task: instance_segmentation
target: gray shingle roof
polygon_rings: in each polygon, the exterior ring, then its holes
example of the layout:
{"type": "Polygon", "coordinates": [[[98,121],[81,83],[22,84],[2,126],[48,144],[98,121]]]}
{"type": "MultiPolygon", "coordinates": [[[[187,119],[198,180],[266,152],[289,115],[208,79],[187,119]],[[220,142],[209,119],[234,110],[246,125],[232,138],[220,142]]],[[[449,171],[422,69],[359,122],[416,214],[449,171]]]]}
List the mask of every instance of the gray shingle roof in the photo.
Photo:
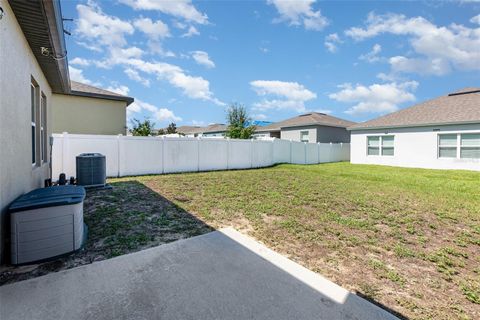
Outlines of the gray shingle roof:
{"type": "Polygon", "coordinates": [[[206,133],[210,133],[223,132],[227,130],[227,125],[223,124],[211,124],[205,127],[195,126],[181,126],[177,128],[177,132],[185,134],[206,133]]]}
{"type": "Polygon", "coordinates": [[[177,132],[184,134],[193,134],[202,132],[201,130],[205,129],[199,126],[181,126],[177,128],[177,132]]]}
{"type": "Polygon", "coordinates": [[[134,100],[132,97],[125,96],[117,93],[89,85],[71,80],[71,90],[70,94],[72,95],[92,97],[114,100],[124,101],[127,102],[127,105],[131,104],[134,100]]]}
{"type": "Polygon", "coordinates": [[[210,124],[212,125],[208,125],[205,129],[204,127],[202,133],[210,133],[219,132],[223,132],[227,130],[227,125],[223,124],[210,124]]]}
{"type": "Polygon", "coordinates": [[[368,121],[354,125],[347,129],[351,130],[399,127],[405,127],[446,124],[467,123],[480,123],[480,88],[474,88],[470,87],[452,93],[448,95],[442,96],[384,116],[368,121]]]}
{"type": "Polygon", "coordinates": [[[295,127],[313,125],[328,126],[337,127],[341,127],[346,128],[356,123],[321,113],[315,112],[311,112],[293,118],[287,119],[283,121],[277,122],[267,126],[257,128],[256,132],[279,131],[282,129],[280,128],[295,127]]]}

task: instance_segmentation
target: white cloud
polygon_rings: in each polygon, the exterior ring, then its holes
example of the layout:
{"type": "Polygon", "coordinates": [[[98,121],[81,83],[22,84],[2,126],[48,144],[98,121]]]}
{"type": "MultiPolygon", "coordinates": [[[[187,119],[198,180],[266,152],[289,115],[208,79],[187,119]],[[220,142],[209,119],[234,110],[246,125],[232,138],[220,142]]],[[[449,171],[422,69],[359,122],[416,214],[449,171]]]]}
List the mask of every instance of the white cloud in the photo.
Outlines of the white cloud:
{"type": "Polygon", "coordinates": [[[337,33],[332,33],[325,37],[325,39],[324,44],[328,51],[332,52],[330,53],[335,53],[338,49],[337,44],[344,42],[340,39],[340,38],[337,33]]]}
{"type": "Polygon", "coordinates": [[[380,44],[376,44],[371,48],[373,49],[369,52],[365,54],[360,56],[359,59],[362,60],[372,63],[376,62],[380,60],[380,58],[378,55],[382,50],[382,48],[380,44]]]}
{"type": "MultiPolygon", "coordinates": [[[[113,16],[106,15],[97,3],[90,1],[85,5],[76,5],[79,16],[76,33],[87,43],[104,49],[105,54],[102,60],[89,60],[92,64],[102,68],[110,68],[116,66],[122,66],[129,78],[147,85],[151,84],[149,80],[143,79],[142,73],[153,74],[160,80],[166,81],[183,92],[189,98],[208,101],[224,107],[225,103],[216,98],[211,90],[209,81],[201,77],[190,75],[178,66],[161,62],[150,62],[145,59],[145,51],[135,46],[127,47],[126,35],[132,34],[135,29],[130,23],[113,16]]],[[[206,16],[201,14],[195,18],[195,13],[190,9],[194,8],[189,1],[165,1],[158,3],[148,0],[140,0],[138,1],[129,1],[133,4],[138,5],[137,9],[145,5],[145,9],[157,10],[183,18],[189,22],[207,23],[206,16]],[[188,10],[181,14],[182,9],[188,10]]],[[[157,39],[165,34],[165,30],[156,34],[155,27],[162,26],[157,22],[151,22],[142,18],[137,21],[137,27],[141,28],[146,32],[152,34],[147,44],[152,52],[162,52],[162,56],[175,56],[171,51],[164,51],[157,39]]],[[[81,81],[89,80],[84,78],[80,69],[73,69],[74,76],[81,81]]]]}
{"type": "Polygon", "coordinates": [[[100,8],[96,5],[91,4],[91,6],[79,4],[77,6],[78,18],[76,21],[76,32],[79,37],[90,43],[90,46],[100,45],[111,46],[122,46],[126,45],[125,35],[133,34],[134,28],[129,22],[121,20],[117,17],[111,16],[104,14],[100,8]]]}
{"type": "Polygon", "coordinates": [[[76,44],[87,49],[91,51],[97,52],[101,52],[104,50],[99,47],[93,44],[89,44],[85,42],[81,41],[76,41],[76,44]]]}
{"type": "Polygon", "coordinates": [[[252,117],[252,119],[257,120],[266,120],[267,118],[268,117],[264,114],[253,114],[252,117]]]}
{"type": "Polygon", "coordinates": [[[134,26],[141,31],[150,37],[151,39],[156,40],[163,38],[170,37],[170,33],[168,25],[167,25],[160,20],[154,22],[149,18],[141,18],[134,21],[134,26]]]}
{"type": "Polygon", "coordinates": [[[124,71],[128,78],[132,80],[140,83],[147,87],[150,87],[150,80],[142,77],[140,75],[136,70],[130,68],[126,68],[124,71]]]}
{"type": "Polygon", "coordinates": [[[134,114],[137,114],[145,111],[151,114],[155,120],[163,122],[166,121],[181,121],[182,119],[174,114],[173,112],[167,108],[159,108],[149,103],[143,101],[139,99],[135,99],[135,101],[127,107],[127,115],[128,119],[132,118],[134,114]]]}
{"type": "Polygon", "coordinates": [[[186,37],[188,38],[193,36],[200,35],[200,32],[193,26],[191,26],[189,27],[187,32],[181,35],[181,37],[186,37]]]}
{"type": "Polygon", "coordinates": [[[83,75],[83,70],[75,68],[76,67],[69,66],[69,71],[70,79],[72,80],[86,84],[92,84],[92,82],[83,75]]]}
{"type": "Polygon", "coordinates": [[[90,65],[90,61],[86,59],[77,57],[76,57],[70,61],[69,60],[69,64],[81,66],[88,66],[90,65]]]}
{"type": "Polygon", "coordinates": [[[385,84],[375,84],[368,86],[369,87],[359,84],[353,86],[348,83],[338,86],[341,90],[335,93],[330,94],[328,98],[338,101],[348,103],[357,103],[345,112],[349,114],[376,113],[384,114],[398,110],[398,105],[402,103],[415,101],[416,98],[412,92],[417,88],[418,84],[416,81],[407,81],[409,82],[398,83],[394,82],[385,84]]]}
{"type": "Polygon", "coordinates": [[[478,24],[480,25],[480,13],[479,15],[472,17],[470,20],[471,23],[478,24]]]}
{"type": "Polygon", "coordinates": [[[283,0],[267,0],[267,3],[275,6],[280,16],[280,17],[274,20],[274,22],[286,22],[290,25],[297,26],[303,25],[306,30],[320,31],[329,24],[328,19],[322,15],[320,10],[314,11],[312,5],[317,1],[315,0],[287,1],[283,0]]]}
{"type": "Polygon", "coordinates": [[[307,89],[302,85],[296,82],[292,82],[261,80],[257,80],[250,82],[253,90],[260,96],[274,97],[270,99],[265,99],[262,101],[254,104],[254,108],[259,110],[276,109],[291,109],[302,113],[305,109],[305,102],[317,98],[316,94],[307,89]]]}
{"type": "Polygon", "coordinates": [[[177,116],[170,110],[166,108],[161,108],[157,110],[154,115],[156,120],[161,121],[174,121],[172,122],[180,121],[183,119],[182,118],[177,116]]]}
{"type": "Polygon", "coordinates": [[[209,87],[210,85],[208,81],[201,77],[190,76],[181,68],[175,65],[161,62],[154,63],[145,61],[138,59],[129,59],[126,63],[140,71],[150,74],[155,74],[159,79],[168,81],[171,85],[181,89],[186,96],[195,99],[210,101],[218,105],[224,106],[226,104],[215,98],[209,87]]]}
{"type": "Polygon", "coordinates": [[[390,57],[389,62],[393,72],[396,73],[402,72],[405,73],[409,73],[430,74],[439,76],[447,74],[451,71],[451,67],[447,60],[439,58],[435,58],[431,59],[427,58],[407,58],[403,56],[390,57]]]}
{"type": "Polygon", "coordinates": [[[106,90],[111,91],[115,93],[120,94],[126,96],[128,95],[129,91],[130,91],[128,87],[124,85],[117,85],[115,86],[110,86],[106,88],[106,90]]]}
{"type": "MultiPolygon", "coordinates": [[[[408,18],[404,15],[394,14],[378,15],[370,13],[367,19],[365,28],[354,27],[347,30],[346,35],[358,41],[387,33],[409,37],[409,42],[417,56],[408,58],[403,56],[393,57],[389,60],[393,71],[400,72],[418,73],[440,75],[446,74],[453,69],[460,70],[475,71],[480,69],[480,28],[469,28],[462,25],[452,24],[448,26],[438,26],[421,17],[408,18]]],[[[477,17],[473,17],[472,22],[477,21],[477,17]]]]}
{"type": "Polygon", "coordinates": [[[190,53],[192,57],[195,61],[195,62],[208,68],[214,68],[215,66],[214,62],[211,60],[207,52],[201,51],[194,51],[190,53]]]}
{"type": "Polygon", "coordinates": [[[150,50],[150,53],[159,55],[163,57],[175,57],[176,55],[175,53],[169,50],[165,50],[160,42],[156,41],[148,41],[147,45],[150,50]]]}
{"type": "Polygon", "coordinates": [[[119,1],[131,7],[136,10],[152,10],[159,11],[165,14],[171,15],[175,17],[184,19],[186,21],[201,24],[208,24],[208,19],[207,15],[198,11],[193,5],[190,0],[171,0],[167,1],[149,0],[121,0],[119,1]]]}

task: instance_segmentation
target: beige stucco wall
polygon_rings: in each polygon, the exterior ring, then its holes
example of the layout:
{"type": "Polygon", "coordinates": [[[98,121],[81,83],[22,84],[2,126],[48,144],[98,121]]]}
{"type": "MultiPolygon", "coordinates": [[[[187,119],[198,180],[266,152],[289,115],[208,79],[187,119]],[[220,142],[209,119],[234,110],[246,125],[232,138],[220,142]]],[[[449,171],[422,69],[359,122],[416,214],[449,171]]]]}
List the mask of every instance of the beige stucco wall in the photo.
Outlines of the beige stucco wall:
{"type": "Polygon", "coordinates": [[[107,135],[126,134],[126,102],[95,98],[69,95],[53,94],[52,101],[52,110],[53,132],[58,133],[66,132],[76,134],[103,134],[107,135]]]}
{"type": "Polygon", "coordinates": [[[0,5],[6,13],[0,21],[0,164],[0,248],[1,262],[5,262],[6,216],[6,209],[10,202],[20,195],[43,185],[43,180],[48,177],[48,162],[36,167],[32,167],[31,158],[31,120],[30,87],[32,76],[36,81],[47,98],[47,133],[51,134],[51,89],[44,76],[33,54],[9,5],[6,0],[0,0],[0,5]]]}

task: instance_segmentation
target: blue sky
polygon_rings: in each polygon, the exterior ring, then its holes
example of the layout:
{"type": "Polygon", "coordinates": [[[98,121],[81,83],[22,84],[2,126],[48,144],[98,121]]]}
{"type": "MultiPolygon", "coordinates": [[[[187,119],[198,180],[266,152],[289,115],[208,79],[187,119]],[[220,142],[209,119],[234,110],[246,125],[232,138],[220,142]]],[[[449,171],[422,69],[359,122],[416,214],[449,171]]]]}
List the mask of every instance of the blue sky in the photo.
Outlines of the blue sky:
{"type": "Polygon", "coordinates": [[[128,109],[128,118],[151,118],[159,128],[173,121],[180,125],[202,125],[225,122],[225,109],[233,102],[244,104],[254,120],[277,121],[309,111],[326,112],[338,117],[355,121],[364,121],[464,87],[480,86],[480,3],[476,1],[426,1],[412,2],[390,1],[281,1],[277,0],[257,1],[166,1],[144,0],[94,1],[62,1],[63,16],[75,20],[64,25],[73,35],[66,36],[71,78],[132,96],[137,100],[128,109]]]}

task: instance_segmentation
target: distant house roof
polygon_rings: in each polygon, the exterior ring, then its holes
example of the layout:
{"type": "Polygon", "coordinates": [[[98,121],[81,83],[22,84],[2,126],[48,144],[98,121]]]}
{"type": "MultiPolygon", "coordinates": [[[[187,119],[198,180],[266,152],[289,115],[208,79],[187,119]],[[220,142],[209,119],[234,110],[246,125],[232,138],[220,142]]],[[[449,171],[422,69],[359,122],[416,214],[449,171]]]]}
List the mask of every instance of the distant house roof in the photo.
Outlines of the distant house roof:
{"type": "Polygon", "coordinates": [[[66,55],[67,54],[64,36],[64,32],[60,1],[59,0],[43,1],[14,1],[10,0],[9,3],[12,9],[26,39],[33,53],[54,93],[69,93],[70,89],[68,67],[66,55]],[[42,52],[42,47],[48,50],[42,52]]]}
{"type": "Polygon", "coordinates": [[[375,119],[354,125],[347,129],[351,130],[371,129],[399,127],[408,127],[467,123],[480,123],[480,88],[469,87],[413,106],[375,119]]]}
{"type": "Polygon", "coordinates": [[[339,127],[346,128],[356,123],[335,117],[322,113],[315,112],[311,112],[295,117],[282,121],[274,123],[270,125],[263,127],[257,128],[256,132],[279,131],[283,128],[293,127],[308,126],[315,125],[324,126],[339,127]]]}
{"type": "Polygon", "coordinates": [[[191,134],[200,133],[203,128],[199,126],[181,126],[177,128],[177,132],[180,133],[187,135],[187,134],[191,134]]]}
{"type": "Polygon", "coordinates": [[[177,132],[185,134],[193,134],[214,133],[218,133],[225,132],[227,129],[227,125],[223,124],[211,124],[205,127],[195,126],[181,126],[177,128],[177,132]]]}
{"type": "Polygon", "coordinates": [[[201,132],[204,133],[210,133],[225,132],[227,129],[227,125],[223,124],[211,124],[204,128],[203,128],[201,132]]]}
{"type": "Polygon", "coordinates": [[[82,83],[71,80],[71,90],[70,95],[90,97],[105,99],[111,100],[124,101],[127,103],[127,106],[131,104],[134,100],[132,97],[125,96],[111,91],[106,90],[96,87],[82,83]]]}

